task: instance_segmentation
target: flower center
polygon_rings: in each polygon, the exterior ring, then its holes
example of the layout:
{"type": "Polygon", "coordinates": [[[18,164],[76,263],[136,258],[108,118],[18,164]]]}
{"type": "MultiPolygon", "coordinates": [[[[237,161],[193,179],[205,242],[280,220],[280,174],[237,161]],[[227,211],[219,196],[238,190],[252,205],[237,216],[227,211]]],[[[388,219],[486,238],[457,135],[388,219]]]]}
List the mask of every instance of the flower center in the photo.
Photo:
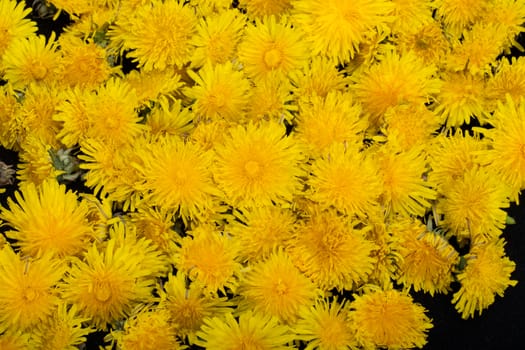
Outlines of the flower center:
{"type": "Polygon", "coordinates": [[[30,70],[31,74],[35,80],[41,80],[45,78],[47,74],[48,70],[44,65],[38,62],[33,62],[31,65],[30,70]]]}
{"type": "Polygon", "coordinates": [[[264,56],[264,61],[268,68],[275,68],[279,66],[282,60],[282,56],[280,50],[274,48],[266,52],[264,56]]]}
{"type": "Polygon", "coordinates": [[[253,177],[254,177],[260,173],[260,168],[259,164],[255,161],[248,161],[245,165],[244,167],[246,172],[248,176],[253,177]]]}
{"type": "Polygon", "coordinates": [[[35,290],[31,289],[26,289],[23,294],[23,298],[27,301],[30,302],[36,299],[37,296],[37,292],[35,290]]]}
{"type": "Polygon", "coordinates": [[[96,286],[94,291],[95,297],[98,301],[103,302],[105,302],[110,299],[112,292],[109,284],[105,282],[102,282],[96,286]]]}

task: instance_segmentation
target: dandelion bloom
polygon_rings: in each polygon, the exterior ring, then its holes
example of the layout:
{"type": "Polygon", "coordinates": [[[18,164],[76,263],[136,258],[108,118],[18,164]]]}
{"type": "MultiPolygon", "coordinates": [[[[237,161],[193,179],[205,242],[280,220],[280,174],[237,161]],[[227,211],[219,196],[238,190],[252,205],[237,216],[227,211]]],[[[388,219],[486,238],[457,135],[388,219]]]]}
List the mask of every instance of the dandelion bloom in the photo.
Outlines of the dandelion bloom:
{"type": "Polygon", "coordinates": [[[298,339],[307,343],[305,350],[322,349],[333,350],[342,349],[355,349],[358,345],[355,336],[355,331],[349,319],[349,314],[348,303],[333,301],[322,300],[317,302],[312,307],[301,309],[299,321],[293,327],[298,339]]]}
{"type": "Polygon", "coordinates": [[[521,96],[525,96],[525,57],[521,57],[509,59],[504,57],[498,61],[493,73],[488,80],[486,88],[488,98],[490,103],[487,107],[492,111],[496,110],[498,101],[502,103],[506,103],[506,96],[508,93],[513,101],[520,101],[521,96]]]}
{"type": "Polygon", "coordinates": [[[300,166],[303,158],[300,146],[289,136],[285,136],[285,127],[274,122],[265,122],[257,126],[251,123],[246,126],[239,126],[231,130],[230,134],[221,145],[215,146],[218,154],[218,167],[215,178],[219,185],[226,195],[226,201],[235,205],[252,206],[275,202],[290,201],[297,190],[299,185],[299,176],[303,175],[300,166]]]}
{"type": "Polygon", "coordinates": [[[494,302],[496,294],[502,297],[507,287],[516,285],[518,281],[510,279],[511,275],[515,268],[515,263],[505,256],[504,246],[505,242],[503,239],[495,239],[495,240],[473,246],[471,250],[466,256],[466,266],[457,276],[460,283],[461,287],[453,296],[452,302],[463,319],[466,319],[475,316],[476,310],[479,314],[494,302]]]}
{"type": "Polygon", "coordinates": [[[239,0],[239,7],[245,9],[249,18],[253,19],[256,18],[261,18],[269,16],[274,16],[279,17],[283,15],[287,14],[292,7],[291,0],[239,0]]]}
{"type": "Polygon", "coordinates": [[[78,255],[85,249],[85,245],[92,239],[93,233],[87,221],[87,215],[88,209],[85,203],[79,202],[77,197],[72,191],[66,191],[65,185],[60,185],[54,180],[48,180],[39,186],[29,183],[24,186],[20,192],[15,193],[16,203],[9,197],[8,201],[9,209],[3,209],[0,217],[7,222],[14,229],[7,232],[8,237],[18,240],[16,244],[24,254],[35,257],[44,252],[49,252],[60,257],[78,255]]]}
{"type": "Polygon", "coordinates": [[[484,0],[436,0],[432,4],[436,11],[436,18],[440,19],[445,25],[446,30],[454,35],[459,36],[463,30],[475,22],[480,20],[487,12],[490,1],[484,0]]]}
{"type": "Polygon", "coordinates": [[[359,50],[359,46],[377,28],[382,28],[393,19],[389,14],[393,9],[392,3],[384,0],[375,1],[369,0],[347,1],[296,0],[292,1],[294,22],[306,32],[306,37],[311,43],[311,56],[325,55],[337,62],[341,63],[350,61],[359,50]]]}
{"type": "Polygon", "coordinates": [[[182,96],[182,88],[184,84],[180,70],[174,67],[170,67],[163,70],[155,69],[149,71],[139,70],[141,71],[133,70],[127,74],[123,80],[127,82],[135,91],[138,97],[139,103],[143,106],[148,105],[153,102],[163,105],[165,100],[172,101],[182,96]]]}
{"type": "Polygon", "coordinates": [[[18,330],[8,330],[4,332],[0,338],[0,349],[11,350],[31,350],[35,348],[31,342],[31,338],[29,333],[18,330]]]}
{"type": "Polygon", "coordinates": [[[36,23],[27,18],[26,18],[31,12],[31,8],[25,8],[25,4],[18,1],[8,0],[0,0],[0,33],[3,33],[0,37],[0,57],[2,57],[6,50],[12,43],[21,39],[25,39],[35,34],[37,30],[36,23]]]}
{"type": "Polygon", "coordinates": [[[350,320],[356,330],[356,338],[359,344],[365,348],[376,348],[380,347],[393,348],[411,348],[415,347],[422,348],[426,343],[426,333],[432,326],[430,319],[425,314],[425,309],[414,302],[408,294],[393,289],[387,290],[368,291],[361,295],[355,295],[355,300],[350,303],[350,320]]]}
{"type": "Polygon", "coordinates": [[[226,314],[222,318],[216,317],[206,319],[205,323],[197,334],[199,339],[196,344],[209,349],[225,350],[246,349],[271,350],[278,350],[291,349],[287,344],[293,340],[293,336],[289,331],[288,327],[279,323],[277,318],[267,315],[247,311],[240,314],[238,321],[230,314],[226,314]]]}
{"type": "Polygon", "coordinates": [[[242,280],[239,292],[242,299],[239,304],[242,309],[246,308],[250,308],[276,317],[283,322],[288,323],[292,323],[297,320],[301,307],[310,305],[319,294],[312,282],[296,268],[288,254],[280,250],[271,254],[269,258],[252,266],[242,280]]]}
{"type": "Polygon", "coordinates": [[[52,313],[59,300],[56,285],[62,278],[65,272],[65,266],[50,254],[46,252],[36,259],[30,258],[22,259],[20,255],[15,253],[10,247],[3,247],[0,251],[0,328],[2,332],[9,328],[15,330],[23,330],[33,327],[42,322],[52,313]]]}

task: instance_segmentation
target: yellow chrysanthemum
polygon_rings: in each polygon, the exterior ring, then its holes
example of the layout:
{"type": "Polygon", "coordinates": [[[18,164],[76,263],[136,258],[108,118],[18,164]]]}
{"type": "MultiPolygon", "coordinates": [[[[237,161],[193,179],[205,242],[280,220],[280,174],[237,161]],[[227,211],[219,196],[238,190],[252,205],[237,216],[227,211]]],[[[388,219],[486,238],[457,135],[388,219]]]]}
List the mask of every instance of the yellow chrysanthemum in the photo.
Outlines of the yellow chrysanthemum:
{"type": "Polygon", "coordinates": [[[189,233],[192,237],[188,236],[183,238],[180,243],[180,248],[175,251],[174,258],[174,265],[180,271],[188,275],[192,281],[198,281],[204,285],[209,291],[214,292],[219,290],[225,293],[225,288],[232,290],[236,290],[237,279],[240,274],[241,266],[237,259],[240,249],[238,242],[219,232],[209,225],[203,224],[193,229],[189,233]]]}
{"type": "Polygon", "coordinates": [[[157,102],[164,98],[168,100],[173,100],[181,96],[181,90],[184,85],[182,79],[180,70],[174,67],[168,67],[163,70],[154,69],[149,71],[142,71],[133,70],[126,75],[123,79],[126,82],[136,91],[140,104],[146,105],[150,102],[157,102]]]}
{"type": "Polygon", "coordinates": [[[301,310],[299,320],[293,328],[297,338],[307,343],[305,350],[323,349],[326,350],[338,350],[355,349],[358,345],[355,338],[355,331],[348,317],[348,305],[344,301],[340,303],[336,301],[329,302],[325,300],[321,300],[313,306],[301,310]]]}
{"type": "Polygon", "coordinates": [[[337,147],[331,147],[324,157],[319,158],[313,162],[311,170],[312,175],[307,179],[312,192],[309,198],[320,203],[324,208],[334,207],[350,216],[357,216],[364,219],[374,206],[378,205],[378,199],[382,192],[382,180],[375,163],[363,153],[353,148],[345,149],[342,144],[337,147]]]}
{"type": "Polygon", "coordinates": [[[516,285],[518,281],[510,279],[511,275],[515,268],[515,263],[505,256],[504,247],[505,243],[503,239],[497,239],[493,241],[473,246],[466,258],[467,263],[465,268],[457,276],[462,287],[454,295],[452,301],[456,309],[461,315],[464,320],[475,316],[476,310],[479,315],[495,301],[496,294],[502,297],[507,287],[516,285]]]}
{"type": "Polygon", "coordinates": [[[505,103],[507,93],[515,101],[519,101],[520,97],[525,95],[525,58],[518,57],[510,59],[504,58],[496,62],[495,72],[488,81],[486,89],[488,98],[490,99],[491,105],[486,107],[490,111],[494,111],[497,107],[497,102],[505,103]]]}
{"type": "Polygon", "coordinates": [[[205,323],[197,334],[198,339],[195,343],[207,349],[224,350],[246,349],[269,350],[280,350],[291,349],[287,344],[291,342],[294,338],[290,332],[288,327],[279,323],[277,318],[269,315],[251,312],[244,312],[240,314],[238,321],[230,314],[226,314],[223,318],[215,317],[206,319],[205,323]]]}
{"type": "Polygon", "coordinates": [[[507,214],[502,208],[509,208],[508,192],[506,187],[501,184],[500,180],[494,173],[483,168],[475,168],[466,171],[462,177],[448,183],[443,189],[443,198],[439,199],[437,206],[439,212],[445,215],[441,224],[460,239],[467,238],[476,241],[492,240],[500,235],[505,225],[507,214]]]}
{"type": "Polygon", "coordinates": [[[9,328],[13,330],[24,330],[35,326],[44,321],[52,313],[55,306],[59,302],[56,286],[63,276],[65,271],[65,267],[60,260],[56,259],[48,252],[35,259],[29,258],[23,258],[9,247],[4,247],[0,252],[0,333],[9,328]]]}
{"type": "Polygon", "coordinates": [[[517,202],[520,190],[525,188],[525,154],[523,151],[525,148],[525,100],[522,96],[519,101],[515,101],[508,95],[505,103],[498,103],[498,107],[490,121],[494,128],[483,130],[483,134],[490,140],[490,150],[479,157],[482,162],[488,164],[497,173],[499,178],[505,182],[511,188],[511,199],[517,202]]]}
{"type": "Polygon", "coordinates": [[[178,350],[183,348],[178,341],[176,337],[176,326],[170,322],[170,313],[163,309],[150,310],[143,311],[127,319],[124,325],[123,330],[110,333],[112,339],[116,341],[117,349],[122,350],[154,350],[163,349],[178,350]]]}
{"type": "Polygon", "coordinates": [[[291,7],[292,9],[291,0],[239,0],[239,8],[246,9],[247,15],[250,19],[263,18],[269,16],[274,16],[279,17],[288,14],[291,7]]]}
{"type": "Polygon", "coordinates": [[[150,266],[142,265],[142,245],[126,245],[118,244],[115,238],[105,242],[106,248],[98,249],[94,244],[86,253],[84,260],[76,259],[69,269],[68,274],[62,286],[62,300],[77,306],[81,316],[90,318],[93,325],[100,329],[106,329],[107,325],[128,316],[136,305],[153,301],[153,294],[154,280],[151,276],[150,266]]]}
{"type": "Polygon", "coordinates": [[[201,19],[197,28],[197,35],[194,37],[193,44],[196,48],[191,61],[192,67],[200,67],[207,63],[214,64],[223,64],[235,58],[237,50],[237,46],[241,40],[246,22],[245,16],[236,10],[232,9],[223,11],[217,14],[201,19]]]}
{"type": "Polygon", "coordinates": [[[238,70],[229,62],[225,64],[212,66],[210,64],[206,65],[199,70],[198,74],[188,70],[188,74],[196,81],[194,86],[185,90],[185,94],[191,99],[195,100],[192,108],[199,119],[209,119],[214,120],[219,118],[223,118],[228,121],[241,121],[249,100],[250,86],[249,80],[245,78],[243,72],[238,70]]]}
{"type": "Polygon", "coordinates": [[[251,209],[246,209],[241,212],[234,213],[237,219],[228,227],[228,231],[233,235],[234,239],[239,241],[240,247],[240,254],[242,261],[255,262],[268,258],[271,253],[279,248],[284,248],[290,240],[295,226],[296,218],[292,211],[288,209],[284,209],[277,206],[270,205],[255,207],[251,209]]]}
{"type": "Polygon", "coordinates": [[[443,236],[433,232],[429,232],[424,224],[414,219],[412,220],[398,220],[391,227],[392,232],[399,242],[399,253],[401,257],[400,261],[398,262],[397,281],[410,288],[413,288],[416,292],[422,290],[433,296],[436,293],[447,293],[454,279],[453,272],[454,267],[459,263],[459,254],[449,243],[443,236]]]}
{"type": "Polygon", "coordinates": [[[414,215],[423,216],[425,212],[431,205],[430,201],[436,198],[436,192],[427,181],[425,181],[423,175],[428,171],[426,159],[420,148],[413,148],[407,151],[397,152],[393,149],[380,151],[378,155],[378,163],[381,174],[383,178],[383,193],[380,201],[386,206],[387,213],[398,213],[404,215],[414,215]]]}
{"type": "Polygon", "coordinates": [[[109,34],[117,40],[123,40],[124,48],[132,50],[127,54],[142,68],[147,71],[154,69],[164,70],[169,66],[183,67],[190,60],[195,47],[190,43],[196,31],[197,19],[191,7],[182,1],[168,1],[154,0],[137,7],[130,13],[131,17],[121,15],[116,22],[116,28],[109,34]]]}
{"type": "Polygon", "coordinates": [[[381,59],[379,63],[373,65],[354,78],[356,83],[352,88],[363,106],[364,113],[368,113],[372,128],[380,126],[384,114],[389,108],[404,104],[425,105],[439,91],[440,81],[434,77],[436,68],[425,64],[411,52],[400,55],[394,52],[387,52],[381,59]]]}
{"type": "Polygon", "coordinates": [[[66,191],[65,185],[60,185],[54,180],[49,180],[39,186],[29,183],[15,194],[17,204],[10,197],[9,202],[9,209],[3,209],[0,217],[7,222],[14,230],[6,232],[9,237],[17,240],[16,244],[25,255],[34,256],[44,252],[49,252],[60,257],[79,254],[84,250],[86,243],[92,238],[92,231],[86,220],[87,208],[84,203],[79,203],[76,195],[70,191],[66,191]]]}
{"type": "Polygon", "coordinates": [[[381,0],[375,1],[368,0],[348,1],[296,0],[291,2],[294,8],[293,17],[295,23],[305,32],[307,40],[311,43],[311,55],[316,56],[321,54],[341,63],[350,61],[359,50],[359,46],[376,28],[383,29],[393,18],[390,14],[394,7],[390,1],[381,0]]]}
{"type": "Polygon", "coordinates": [[[347,217],[338,214],[335,210],[321,211],[316,210],[310,214],[309,218],[299,224],[289,248],[292,259],[297,260],[300,267],[304,274],[310,278],[323,290],[329,291],[334,288],[341,290],[345,289],[349,290],[367,281],[367,277],[372,271],[375,262],[370,253],[375,249],[374,244],[366,239],[362,231],[353,227],[358,224],[347,217]]]}
{"type": "Polygon", "coordinates": [[[32,335],[33,349],[38,350],[54,349],[55,350],[77,350],[78,346],[86,342],[86,336],[94,331],[94,329],[85,325],[89,320],[89,318],[78,317],[77,310],[75,305],[70,306],[65,303],[59,303],[55,311],[44,322],[39,324],[35,327],[32,335]]]}
{"type": "Polygon", "coordinates": [[[157,205],[169,210],[178,211],[183,220],[198,218],[199,214],[211,206],[215,195],[221,194],[213,184],[211,176],[213,168],[213,154],[209,151],[205,151],[197,144],[188,143],[172,138],[165,138],[151,145],[138,153],[145,165],[140,169],[144,183],[139,186],[151,205],[157,205]]]}
{"type": "Polygon", "coordinates": [[[228,138],[216,148],[219,157],[217,170],[215,174],[215,179],[226,195],[225,200],[234,205],[253,207],[274,202],[290,201],[298,188],[299,178],[302,174],[300,163],[303,158],[300,147],[292,137],[284,135],[285,127],[272,121],[256,126],[250,123],[246,127],[242,126],[232,129],[228,138]]]}
{"type": "Polygon", "coordinates": [[[26,18],[31,12],[31,8],[25,8],[25,3],[12,0],[0,0],[0,57],[2,57],[8,47],[14,42],[25,39],[33,35],[37,30],[36,23],[26,18]]]}
{"type": "Polygon", "coordinates": [[[368,291],[361,295],[355,295],[355,299],[350,305],[350,320],[356,330],[356,338],[361,346],[368,349],[384,347],[393,349],[406,348],[422,348],[426,343],[426,333],[432,326],[430,319],[426,316],[424,307],[414,303],[410,295],[394,290],[386,290],[368,291]]]}
{"type": "Polygon", "coordinates": [[[247,75],[255,80],[263,78],[272,72],[275,72],[284,78],[292,72],[301,68],[306,64],[308,56],[308,48],[301,33],[298,29],[294,28],[284,19],[278,20],[273,16],[261,20],[257,20],[255,24],[247,26],[244,39],[239,46],[238,53],[239,59],[242,64],[247,75]]]}
{"type": "Polygon", "coordinates": [[[168,275],[168,280],[164,285],[164,289],[160,291],[161,300],[159,304],[159,308],[164,308],[169,311],[171,323],[175,325],[176,334],[181,337],[188,340],[190,344],[194,343],[196,339],[195,333],[200,330],[206,318],[216,316],[223,314],[230,313],[233,305],[224,297],[219,297],[215,294],[211,293],[199,282],[191,282],[188,286],[186,282],[186,275],[180,272],[175,275],[168,275]]]}
{"type": "Polygon", "coordinates": [[[56,50],[58,45],[53,34],[47,39],[43,36],[32,35],[26,39],[15,41],[7,48],[3,56],[4,79],[15,89],[22,89],[31,82],[37,82],[50,83],[56,80],[57,69],[60,55],[56,50]]]}
{"type": "Polygon", "coordinates": [[[239,292],[242,299],[239,303],[239,307],[250,309],[274,316],[283,322],[292,324],[298,319],[300,308],[310,306],[318,296],[319,293],[312,281],[308,278],[296,268],[288,254],[280,250],[271,254],[269,258],[252,266],[241,281],[241,285],[239,292]]]}
{"type": "Polygon", "coordinates": [[[309,149],[311,156],[315,157],[327,153],[332,145],[339,144],[347,144],[351,147],[357,144],[362,144],[364,137],[364,132],[368,126],[366,120],[361,117],[362,109],[360,105],[356,103],[352,95],[346,93],[330,92],[324,97],[314,95],[310,97],[309,101],[304,101],[299,104],[299,112],[297,118],[295,130],[300,138],[304,140],[309,149]]]}

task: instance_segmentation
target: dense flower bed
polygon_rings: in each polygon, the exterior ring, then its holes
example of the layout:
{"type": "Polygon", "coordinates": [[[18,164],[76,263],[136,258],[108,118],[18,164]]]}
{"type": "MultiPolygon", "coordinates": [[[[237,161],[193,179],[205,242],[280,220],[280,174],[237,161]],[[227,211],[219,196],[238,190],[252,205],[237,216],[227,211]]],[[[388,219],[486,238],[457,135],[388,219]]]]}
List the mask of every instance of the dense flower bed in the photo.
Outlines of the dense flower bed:
{"type": "Polygon", "coordinates": [[[514,221],[507,212],[525,186],[525,59],[508,56],[523,49],[516,38],[525,28],[525,3],[520,0],[333,0],[227,1],[129,0],[33,1],[33,18],[69,18],[66,27],[43,36],[23,2],[0,0],[0,145],[20,157],[16,170],[0,158],[0,188],[16,185],[17,190],[0,207],[3,234],[0,238],[0,349],[74,349],[85,347],[89,334],[104,334],[106,349],[283,349],[287,348],[326,349],[422,348],[433,325],[424,306],[414,300],[413,294],[447,295],[462,319],[476,318],[517,282],[512,276],[516,264],[506,255],[503,229],[514,221]]]}

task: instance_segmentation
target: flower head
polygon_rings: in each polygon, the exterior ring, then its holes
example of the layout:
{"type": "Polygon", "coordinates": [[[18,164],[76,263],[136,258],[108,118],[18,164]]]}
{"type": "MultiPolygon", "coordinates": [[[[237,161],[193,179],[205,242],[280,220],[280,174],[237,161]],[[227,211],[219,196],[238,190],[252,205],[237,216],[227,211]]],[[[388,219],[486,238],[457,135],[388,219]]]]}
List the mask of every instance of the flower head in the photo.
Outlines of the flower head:
{"type": "Polygon", "coordinates": [[[25,39],[33,35],[37,30],[36,23],[27,18],[26,18],[31,12],[31,8],[25,8],[25,4],[18,1],[10,0],[0,0],[0,34],[0,57],[2,57],[6,50],[12,43],[21,39],[25,39]]]}
{"type": "Polygon", "coordinates": [[[270,16],[274,16],[279,17],[283,15],[287,14],[292,7],[290,0],[240,0],[238,5],[242,8],[246,9],[247,15],[250,19],[258,18],[262,18],[270,16]]]}

